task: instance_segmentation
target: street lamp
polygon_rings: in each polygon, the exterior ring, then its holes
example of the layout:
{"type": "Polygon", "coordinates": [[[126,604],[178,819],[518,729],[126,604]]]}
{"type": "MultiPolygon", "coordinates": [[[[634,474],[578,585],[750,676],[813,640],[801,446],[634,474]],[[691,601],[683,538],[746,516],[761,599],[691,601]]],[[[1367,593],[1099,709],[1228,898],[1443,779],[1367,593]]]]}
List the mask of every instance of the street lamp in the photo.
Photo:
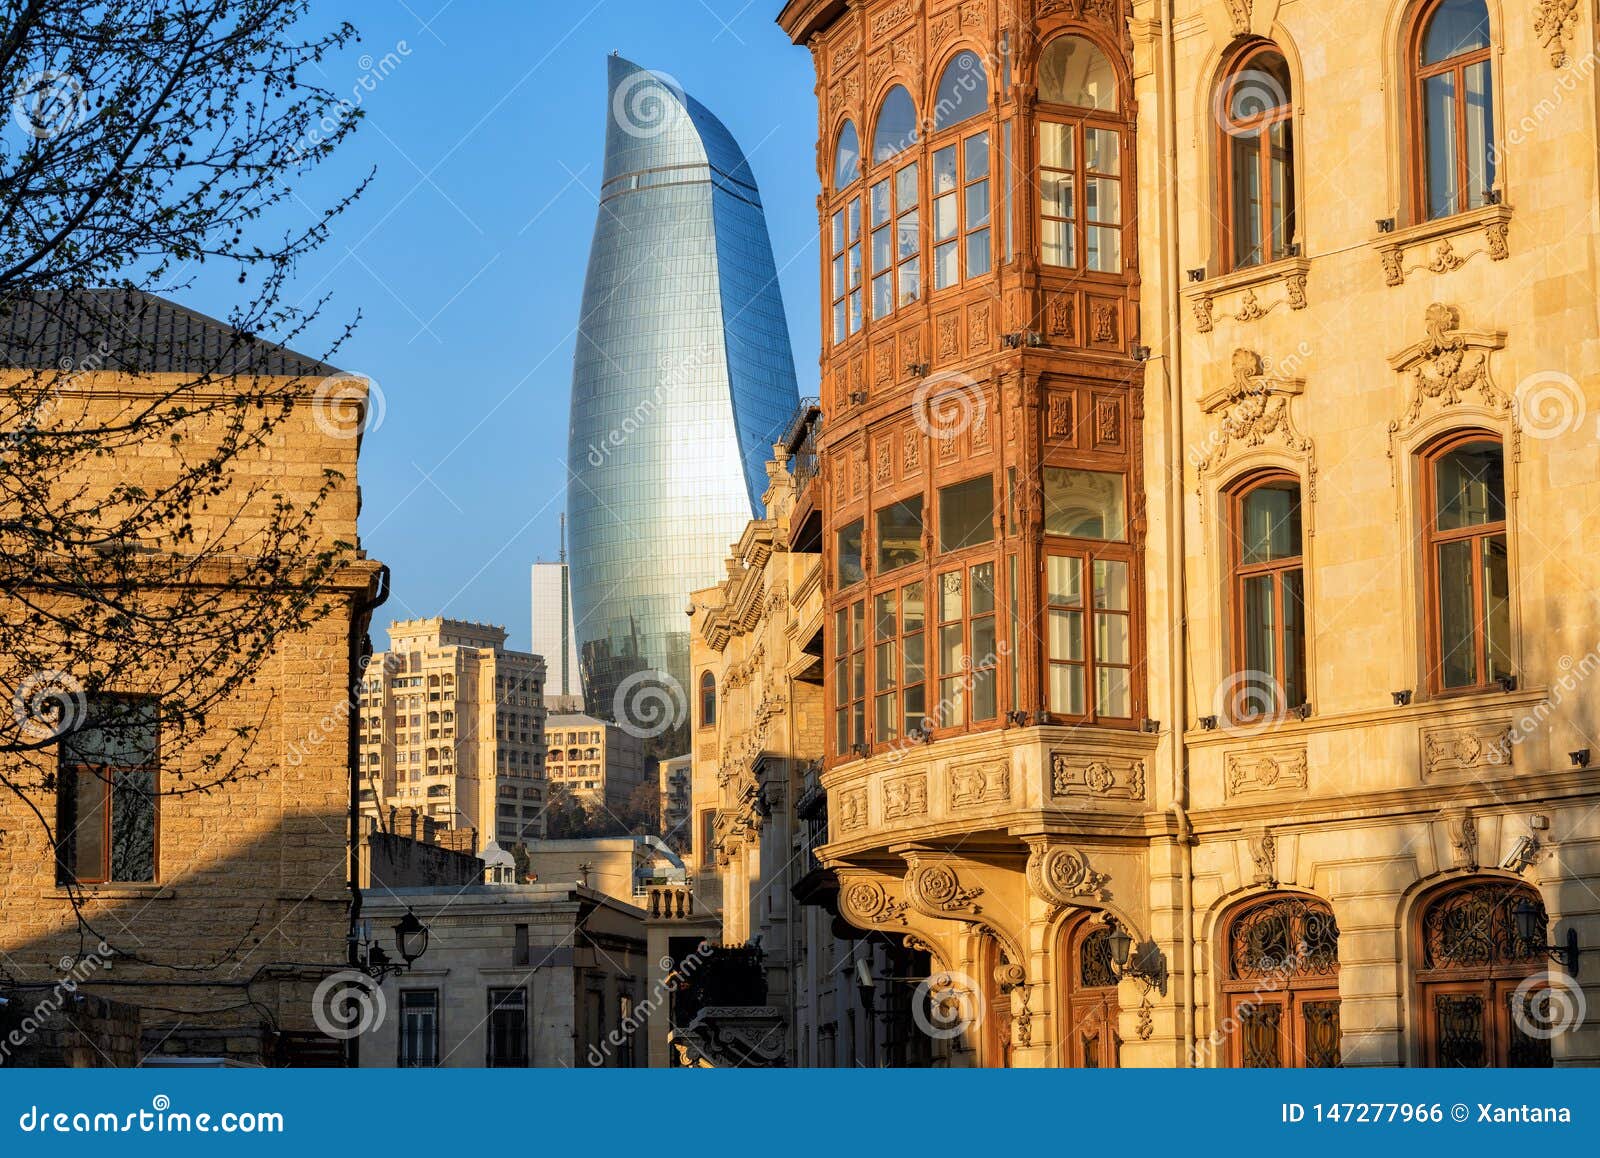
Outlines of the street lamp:
{"type": "Polygon", "coordinates": [[[395,927],[395,945],[407,967],[411,966],[415,961],[426,952],[429,942],[429,931],[409,908],[395,927]]]}
{"type": "Polygon", "coordinates": [[[390,974],[407,970],[427,951],[430,935],[428,929],[409,908],[393,928],[395,951],[399,954],[400,961],[394,960],[381,944],[373,939],[370,922],[362,920],[352,934],[355,942],[355,963],[368,975],[380,980],[390,974]]]}
{"type": "Polygon", "coordinates": [[[1517,902],[1512,910],[1519,942],[1531,946],[1538,952],[1546,953],[1550,958],[1563,966],[1571,976],[1576,977],[1578,973],[1580,952],[1576,930],[1569,927],[1563,945],[1551,946],[1548,942],[1547,932],[1541,914],[1541,909],[1525,897],[1517,902]]]}

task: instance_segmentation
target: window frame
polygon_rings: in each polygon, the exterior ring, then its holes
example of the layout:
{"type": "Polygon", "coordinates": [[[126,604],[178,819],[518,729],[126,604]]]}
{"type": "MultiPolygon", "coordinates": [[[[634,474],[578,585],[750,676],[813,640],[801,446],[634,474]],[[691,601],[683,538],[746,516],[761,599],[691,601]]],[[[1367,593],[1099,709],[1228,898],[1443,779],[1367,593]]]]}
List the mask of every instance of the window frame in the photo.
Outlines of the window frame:
{"type": "Polygon", "coordinates": [[[933,724],[932,735],[941,736],[986,730],[1000,725],[1004,713],[1001,692],[1001,659],[1007,644],[1003,633],[1005,592],[1002,558],[993,541],[937,557],[930,575],[925,616],[927,636],[926,670],[935,695],[925,714],[933,724]],[[985,566],[991,569],[990,581],[993,603],[988,610],[975,614],[973,607],[973,570],[985,566]],[[947,672],[944,667],[943,640],[945,629],[960,625],[962,654],[959,670],[947,672]],[[979,675],[988,674],[994,706],[993,714],[974,719],[972,708],[973,692],[979,675]],[[984,663],[975,661],[974,624],[978,619],[989,619],[994,643],[984,663]],[[959,618],[945,618],[943,593],[947,580],[958,577],[961,583],[961,608],[959,618]],[[947,722],[945,684],[953,680],[959,686],[961,711],[959,722],[947,722]]]}
{"type": "Polygon", "coordinates": [[[485,1047],[485,1068],[529,1068],[532,1064],[530,1003],[527,985],[512,986],[491,986],[486,988],[485,1047]],[[495,1017],[508,1012],[521,1013],[520,1049],[506,1055],[496,1055],[497,1034],[495,1017]],[[507,1004],[508,999],[514,999],[517,1003],[507,1004]]]}
{"type": "Polygon", "coordinates": [[[716,678],[713,672],[707,670],[702,673],[699,683],[699,727],[703,729],[715,728],[717,720],[717,695],[716,678]]]}
{"type": "Polygon", "coordinates": [[[1223,272],[1256,269],[1296,256],[1299,190],[1296,121],[1292,80],[1281,105],[1240,121],[1234,118],[1231,99],[1236,80],[1247,72],[1256,59],[1270,52],[1283,61],[1285,74],[1291,74],[1287,56],[1273,40],[1263,38],[1250,41],[1237,49],[1222,73],[1218,86],[1218,140],[1217,154],[1221,240],[1219,256],[1223,272]],[[1236,254],[1240,231],[1235,198],[1238,191],[1234,166],[1234,150],[1237,142],[1253,135],[1257,138],[1258,189],[1261,220],[1260,257],[1254,261],[1241,261],[1236,254]],[[1284,216],[1287,238],[1276,238],[1271,172],[1273,148],[1271,130],[1277,124],[1286,124],[1288,141],[1288,186],[1284,216]]]}
{"type": "Polygon", "coordinates": [[[1511,557],[1511,497],[1509,485],[1503,488],[1504,517],[1499,520],[1446,531],[1437,530],[1439,496],[1437,492],[1436,464],[1453,451],[1471,443],[1492,442],[1500,448],[1503,483],[1507,466],[1505,439],[1498,433],[1482,428],[1454,430],[1432,441],[1418,452],[1424,611],[1426,685],[1430,695],[1440,699],[1502,690],[1498,677],[1490,677],[1486,602],[1483,581],[1483,545],[1497,536],[1504,542],[1507,573],[1507,657],[1513,672],[1516,630],[1512,595],[1515,571],[1511,557]],[[1479,680],[1472,684],[1447,688],[1443,681],[1444,664],[1438,547],[1446,542],[1472,542],[1473,610],[1473,657],[1479,680]]]}
{"type": "MultiPolygon", "coordinates": [[[[1250,724],[1280,720],[1311,699],[1308,682],[1310,671],[1306,647],[1309,636],[1309,600],[1306,585],[1304,484],[1297,474],[1286,469],[1272,468],[1243,476],[1228,488],[1226,517],[1230,656],[1230,678],[1250,670],[1248,661],[1245,583],[1268,575],[1272,578],[1275,627],[1273,632],[1274,678],[1286,701],[1291,697],[1285,684],[1287,628],[1285,612],[1285,579],[1289,572],[1299,572],[1301,597],[1300,633],[1300,703],[1279,703],[1272,712],[1233,718],[1233,723],[1250,724]],[[1243,560],[1245,503],[1253,493],[1280,483],[1293,483],[1300,509],[1300,536],[1297,555],[1247,565],[1243,560]]],[[[1254,702],[1247,697],[1230,697],[1229,711],[1238,705],[1233,701],[1254,702]]]]}
{"type": "Polygon", "coordinates": [[[59,737],[57,744],[57,825],[56,870],[57,886],[149,886],[161,884],[161,829],[162,753],[159,702],[152,696],[122,693],[107,693],[90,698],[83,727],[59,737]],[[139,765],[97,765],[68,760],[73,737],[94,727],[93,707],[96,702],[129,705],[147,704],[151,709],[150,727],[153,733],[148,763],[139,765]],[[113,859],[114,779],[119,773],[148,772],[151,778],[150,798],[152,817],[151,876],[146,880],[116,880],[112,874],[113,859]],[[78,789],[85,774],[93,777],[101,786],[103,876],[87,877],[78,871],[78,845],[76,832],[82,812],[78,789]],[[67,829],[69,807],[71,828],[67,829]],[[70,791],[71,803],[66,802],[70,791]]]}
{"type": "Polygon", "coordinates": [[[991,78],[981,50],[974,46],[958,44],[950,51],[936,72],[935,107],[927,119],[931,127],[937,107],[937,94],[947,74],[964,54],[974,54],[984,75],[983,107],[980,111],[960,121],[931,129],[926,135],[926,232],[923,250],[927,258],[922,270],[924,301],[994,276],[999,265],[995,231],[1004,210],[996,169],[996,155],[1001,143],[991,78]],[[942,194],[937,191],[936,157],[947,148],[955,151],[955,188],[942,194]],[[937,237],[937,205],[942,197],[954,197],[956,204],[956,221],[954,234],[942,240],[937,237]],[[968,180],[966,160],[969,143],[982,135],[986,140],[987,161],[982,176],[968,180]],[[968,218],[968,191],[980,184],[987,184],[987,216],[981,225],[973,226],[968,218]],[[988,235],[988,267],[981,273],[971,274],[969,261],[972,238],[985,231],[988,235]],[[948,244],[956,246],[957,268],[955,279],[946,285],[939,285],[939,250],[948,244]]]}
{"type": "MultiPolygon", "coordinates": [[[[1072,36],[1089,42],[1108,62],[1116,78],[1116,108],[1109,111],[1048,101],[1041,96],[1036,105],[1034,120],[1035,171],[1033,184],[1039,191],[1030,210],[1035,214],[1039,268],[1075,277],[1106,279],[1126,278],[1130,251],[1129,242],[1135,207],[1132,200],[1138,193],[1133,181],[1132,126],[1128,113],[1130,95],[1119,52],[1111,51],[1089,28],[1068,25],[1043,38],[1037,60],[1055,40],[1072,36]],[[1114,181],[1118,189],[1119,220],[1114,224],[1118,240],[1118,268],[1110,271],[1090,268],[1087,264],[1088,243],[1087,184],[1089,178],[1114,181]],[[1044,214],[1044,125],[1065,126],[1069,131],[1072,150],[1071,169],[1048,168],[1052,172],[1069,174],[1072,181],[1074,218],[1065,218],[1044,214]],[[1116,135],[1118,167],[1116,174],[1088,170],[1086,144],[1088,129],[1108,130],[1116,135]],[[1072,264],[1056,264],[1046,260],[1044,252],[1045,223],[1052,220],[1071,226],[1073,254],[1072,264]]],[[[1096,221],[1096,228],[1105,228],[1108,224],[1096,221]]]]}
{"type": "Polygon", "coordinates": [[[440,989],[436,987],[407,987],[399,990],[396,1056],[396,1068],[438,1068],[441,1062],[442,1040],[442,995],[440,989]],[[408,1059],[407,1050],[409,1039],[407,1031],[407,997],[423,994],[432,995],[432,1026],[431,1059],[427,1061],[408,1059]]]}
{"type": "Polygon", "coordinates": [[[1496,147],[1495,113],[1498,109],[1497,72],[1494,59],[1498,45],[1489,4],[1484,4],[1489,43],[1484,47],[1463,52],[1432,65],[1424,64],[1422,57],[1426,35],[1437,13],[1448,0],[1427,0],[1413,12],[1405,41],[1410,147],[1410,169],[1413,221],[1418,224],[1446,219],[1484,207],[1468,204],[1471,169],[1467,146],[1466,70],[1482,62],[1487,64],[1490,105],[1483,159],[1486,163],[1485,205],[1492,204],[1492,195],[1498,186],[1498,166],[1492,163],[1496,147]],[[1455,144],[1457,207],[1434,216],[1430,209],[1431,175],[1429,167],[1429,132],[1426,105],[1426,83],[1430,78],[1453,73],[1456,87],[1451,130],[1455,144]]]}
{"type": "Polygon", "coordinates": [[[833,689],[831,746],[835,760],[845,761],[855,758],[861,748],[869,745],[866,709],[870,682],[867,670],[870,631],[867,622],[867,607],[871,597],[865,588],[860,588],[853,597],[834,607],[829,628],[828,662],[834,667],[833,689]],[[851,633],[857,622],[860,628],[859,638],[851,633]],[[845,724],[845,732],[840,731],[840,723],[845,724]],[[859,680],[852,679],[858,672],[859,680]]]}

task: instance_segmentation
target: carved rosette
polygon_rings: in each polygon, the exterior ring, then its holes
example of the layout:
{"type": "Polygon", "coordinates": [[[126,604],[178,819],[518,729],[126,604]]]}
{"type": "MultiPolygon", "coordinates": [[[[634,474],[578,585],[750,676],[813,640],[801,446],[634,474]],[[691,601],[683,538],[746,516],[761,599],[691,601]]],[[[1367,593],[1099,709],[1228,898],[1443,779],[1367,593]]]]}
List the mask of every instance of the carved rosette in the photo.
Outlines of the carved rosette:
{"type": "Polygon", "coordinates": [[[909,906],[906,902],[893,900],[881,885],[869,880],[857,880],[847,884],[840,893],[839,900],[841,914],[850,924],[863,928],[885,925],[906,925],[905,913],[909,906]]]}
{"type": "Polygon", "coordinates": [[[906,879],[906,895],[916,910],[926,915],[943,918],[965,915],[977,915],[981,910],[974,902],[985,890],[977,887],[963,887],[954,868],[947,863],[936,862],[932,863],[913,863],[906,879]]]}
{"type": "Polygon", "coordinates": [[[1029,885],[1035,895],[1053,905],[1061,906],[1081,903],[1086,900],[1109,900],[1111,893],[1108,887],[1109,876],[1094,869],[1085,853],[1069,846],[1039,844],[1031,851],[1026,869],[1029,885]]]}
{"type": "Polygon", "coordinates": [[[1479,778],[1499,770],[1511,771],[1514,746],[1512,724],[1510,720],[1498,720],[1483,724],[1428,728],[1423,729],[1420,735],[1423,780],[1430,780],[1457,776],[1479,778]]]}
{"type": "Polygon", "coordinates": [[[1080,796],[1138,801],[1146,798],[1146,763],[1140,759],[1125,760],[1093,755],[1053,752],[1051,756],[1051,792],[1055,797],[1080,796]]]}

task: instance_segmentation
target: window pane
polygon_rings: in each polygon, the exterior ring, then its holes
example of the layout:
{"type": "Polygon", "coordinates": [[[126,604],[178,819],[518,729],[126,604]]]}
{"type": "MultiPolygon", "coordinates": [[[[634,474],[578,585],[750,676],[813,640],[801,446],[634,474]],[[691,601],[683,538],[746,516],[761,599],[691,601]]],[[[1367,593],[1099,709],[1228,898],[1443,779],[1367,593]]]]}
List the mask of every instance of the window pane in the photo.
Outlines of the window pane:
{"type": "Polygon", "coordinates": [[[881,643],[874,648],[874,691],[886,691],[896,686],[895,650],[893,643],[881,643]]]}
{"type": "Polygon", "coordinates": [[[894,591],[876,595],[874,602],[874,638],[879,641],[894,639],[897,633],[896,597],[894,591]]]}
{"type": "Polygon", "coordinates": [[[984,563],[970,567],[970,577],[971,583],[969,597],[971,615],[981,615],[993,612],[996,606],[996,600],[993,580],[994,570],[994,563],[984,563]]]}
{"type": "Polygon", "coordinates": [[[1083,635],[1083,616],[1081,612],[1073,611],[1050,610],[1048,620],[1049,658],[1053,660],[1081,662],[1084,658],[1083,635]]]}
{"type": "Polygon", "coordinates": [[[947,622],[963,618],[964,607],[962,578],[959,572],[940,576],[940,622],[947,622]]]}
{"type": "Polygon", "coordinates": [[[1047,219],[1042,222],[1042,261],[1047,265],[1063,267],[1070,267],[1075,264],[1074,243],[1074,233],[1071,224],[1047,219]]]}
{"type": "Polygon", "coordinates": [[[1045,526],[1047,533],[1082,538],[1120,541],[1126,539],[1125,477],[1116,473],[1045,467],[1042,472],[1044,484],[1045,526]]]}
{"type": "Polygon", "coordinates": [[[1509,581],[1506,539],[1502,534],[1482,539],[1482,584],[1485,603],[1484,619],[1489,679],[1511,674],[1509,581]]]}
{"type": "Polygon", "coordinates": [[[903,167],[896,175],[896,205],[898,212],[916,208],[919,199],[918,188],[918,165],[914,163],[903,167]]]}
{"type": "Polygon", "coordinates": [[[1125,668],[1096,667],[1096,694],[1097,698],[1096,709],[1099,715],[1120,718],[1128,718],[1132,715],[1129,673],[1125,668]]]}
{"type": "Polygon", "coordinates": [[[1104,110],[1115,110],[1118,105],[1115,72],[1108,59],[1093,43],[1082,37],[1065,34],[1052,40],[1041,53],[1039,63],[1038,98],[1043,101],[1104,110]]]}
{"type": "Polygon", "coordinates": [[[916,108],[905,87],[897,85],[886,95],[880,108],[873,134],[873,156],[875,162],[888,161],[918,140],[916,108]]]}
{"type": "Polygon", "coordinates": [[[1082,560],[1076,557],[1050,556],[1047,560],[1047,577],[1048,603],[1070,606],[1082,606],[1082,560]]]}
{"type": "Polygon", "coordinates": [[[1106,176],[1117,176],[1120,172],[1120,137],[1116,131],[1098,128],[1085,128],[1085,167],[1089,172],[1106,176]]]}
{"type": "Polygon", "coordinates": [[[967,187],[965,195],[966,209],[966,227],[969,231],[988,225],[989,216],[988,181],[981,181],[967,187]]]}
{"type": "Polygon", "coordinates": [[[932,191],[935,196],[955,191],[957,186],[956,146],[950,145],[935,152],[933,159],[933,187],[932,191]]]}
{"type": "Polygon", "coordinates": [[[1435,464],[1435,490],[1437,505],[1436,530],[1444,531],[1505,521],[1503,454],[1500,443],[1484,441],[1466,444],[1439,458],[1435,464]]]}
{"type": "Polygon", "coordinates": [[[941,627],[939,631],[940,647],[940,673],[946,675],[960,674],[964,669],[966,655],[964,639],[964,626],[960,623],[953,623],[941,627]]]}
{"type": "Polygon", "coordinates": [[[1118,273],[1122,271],[1121,232],[1118,226],[1091,226],[1086,229],[1086,268],[1097,272],[1118,273]]]}
{"type": "Polygon", "coordinates": [[[940,551],[951,551],[989,542],[993,539],[993,478],[985,475],[968,481],[941,488],[939,492],[940,551]]]}
{"type": "Polygon", "coordinates": [[[902,215],[897,221],[897,257],[902,260],[916,256],[920,247],[920,229],[919,214],[914,210],[902,215]]]}
{"type": "Polygon", "coordinates": [[[887,222],[891,215],[890,194],[890,182],[887,178],[874,184],[870,192],[870,223],[874,228],[887,222]]]}
{"type": "Polygon", "coordinates": [[[917,301],[920,295],[920,261],[914,258],[901,266],[899,272],[899,303],[901,306],[917,301]]]}
{"type": "Polygon", "coordinates": [[[874,739],[878,742],[887,742],[895,740],[898,736],[899,717],[898,706],[898,696],[892,692],[877,697],[875,701],[874,724],[874,739]]]}
{"type": "Polygon", "coordinates": [[[1097,613],[1095,617],[1096,623],[1095,645],[1096,649],[1096,662],[1102,664],[1127,665],[1131,663],[1130,648],[1130,619],[1127,615],[1110,613],[1097,613]]]}
{"type": "Polygon", "coordinates": [[[1085,211],[1088,221],[1106,224],[1115,224],[1121,221],[1120,208],[1120,182],[1115,179],[1105,178],[1088,178],[1085,184],[1085,211]]]}
{"type": "Polygon", "coordinates": [[[1057,714],[1070,715],[1085,715],[1084,669],[1080,667],[1054,664],[1050,668],[1050,711],[1057,714]]]}
{"type": "Polygon", "coordinates": [[[1074,136],[1072,128],[1068,125],[1041,121],[1039,127],[1041,152],[1040,159],[1043,166],[1054,169],[1069,169],[1073,168],[1074,148],[1074,136]]]}
{"type": "Polygon", "coordinates": [[[836,532],[837,548],[837,576],[840,587],[846,587],[864,579],[862,552],[863,522],[856,520],[836,532]]]}
{"type": "Polygon", "coordinates": [[[1485,204],[1485,194],[1493,188],[1495,177],[1494,169],[1492,87],[1489,61],[1485,61],[1464,69],[1465,84],[1466,158],[1468,171],[1467,208],[1478,208],[1485,204]]]}
{"type": "Polygon", "coordinates": [[[1263,230],[1260,162],[1260,138],[1254,133],[1243,133],[1230,138],[1231,164],[1233,259],[1235,266],[1242,267],[1258,264],[1262,261],[1263,230]]]}
{"type": "Polygon", "coordinates": [[[871,241],[871,268],[874,273],[880,273],[892,268],[894,255],[894,232],[889,226],[883,226],[874,230],[871,241]]]}
{"type": "MultiPolygon", "coordinates": [[[[1278,680],[1276,643],[1277,615],[1274,578],[1271,574],[1246,578],[1241,584],[1242,624],[1244,651],[1243,659],[1246,672],[1260,672],[1265,679],[1260,682],[1269,689],[1272,680],[1278,680]]],[[[1248,698],[1252,707],[1276,700],[1276,694],[1270,693],[1259,699],[1253,696],[1248,698]]]]}
{"type": "Polygon", "coordinates": [[[964,143],[964,180],[969,183],[987,177],[989,170],[989,135],[986,131],[967,138],[964,143]]]}
{"type": "Polygon", "coordinates": [[[1074,197],[1074,175],[1069,172],[1056,173],[1047,172],[1041,175],[1041,213],[1049,217],[1072,218],[1076,215],[1074,197]]]}
{"type": "Polygon", "coordinates": [[[1294,178],[1291,121],[1285,119],[1277,122],[1270,128],[1270,175],[1272,214],[1271,227],[1274,260],[1288,257],[1288,248],[1294,241],[1294,178]]]}
{"type": "Polygon", "coordinates": [[[1116,561],[1096,560],[1093,564],[1094,604],[1096,609],[1130,611],[1128,582],[1129,568],[1127,563],[1116,561]]]}
{"type": "Polygon", "coordinates": [[[854,334],[860,330],[862,323],[862,293],[858,290],[851,294],[849,299],[850,321],[850,332],[854,334]]]}
{"type": "Polygon", "coordinates": [[[1246,565],[1301,556],[1302,548],[1300,489],[1296,483],[1274,481],[1258,487],[1248,493],[1241,503],[1240,561],[1246,565]]]}
{"type": "Polygon", "coordinates": [[[1423,85],[1423,113],[1427,160],[1427,202],[1430,219],[1458,212],[1456,132],[1454,115],[1455,89],[1455,74],[1451,72],[1427,78],[1423,85]]]}
{"type": "Polygon", "coordinates": [[[1284,670],[1282,681],[1284,687],[1286,708],[1296,707],[1306,702],[1305,657],[1305,621],[1303,575],[1298,569],[1282,573],[1282,615],[1284,623],[1284,670]]]}
{"type": "Polygon", "coordinates": [[[1441,683],[1446,688],[1469,687],[1479,683],[1474,631],[1473,568],[1473,541],[1464,540],[1440,544],[1437,549],[1438,587],[1438,623],[1441,652],[1441,683]]]}
{"type": "Polygon", "coordinates": [[[874,279],[872,290],[872,309],[874,318],[883,318],[892,314],[894,308],[893,275],[885,272],[874,279]]]}
{"type": "Polygon", "coordinates": [[[111,800],[111,851],[109,879],[120,882],[151,882],[155,880],[155,854],[156,786],[154,770],[120,769],[113,773],[111,800]]]}
{"type": "Polygon", "coordinates": [[[1423,38],[1422,59],[1425,64],[1438,63],[1457,55],[1487,47],[1490,43],[1487,7],[1482,0],[1446,0],[1436,11],[1429,23],[1423,38]]]}
{"type": "Polygon", "coordinates": [[[952,193],[936,199],[933,206],[934,216],[934,240],[946,240],[955,236],[959,223],[956,196],[952,193]]]}
{"type": "Polygon", "coordinates": [[[922,496],[915,496],[881,509],[876,514],[877,557],[879,573],[884,574],[923,559],[923,539],[922,496]]]}
{"type": "Polygon", "coordinates": [[[834,176],[834,186],[836,190],[845,188],[859,176],[860,153],[858,137],[853,123],[847,121],[839,137],[836,153],[834,176]]]}
{"type": "Polygon", "coordinates": [[[975,52],[962,51],[946,68],[940,80],[933,117],[935,129],[943,129],[963,122],[981,114],[987,107],[988,88],[987,75],[981,60],[975,52]]]}
{"type": "Polygon", "coordinates": [[[832,220],[832,253],[838,253],[843,250],[845,244],[844,235],[844,213],[840,211],[834,214],[832,220]]]}
{"type": "Polygon", "coordinates": [[[991,266],[990,233],[988,229],[983,229],[969,235],[967,239],[967,277],[978,277],[988,273],[991,266]]]}
{"type": "Polygon", "coordinates": [[[920,728],[922,720],[926,712],[926,688],[925,637],[919,633],[904,638],[902,656],[904,672],[903,683],[906,728],[907,732],[920,728]]]}
{"type": "Polygon", "coordinates": [[[925,588],[921,582],[909,584],[902,589],[902,631],[908,634],[921,630],[924,625],[925,616],[923,592],[925,588]]]}
{"type": "Polygon", "coordinates": [[[973,674],[970,698],[970,713],[972,722],[977,722],[994,719],[997,713],[996,690],[996,670],[992,667],[987,667],[973,674]]]}
{"type": "Polygon", "coordinates": [[[954,241],[936,247],[934,272],[935,276],[934,289],[943,289],[959,283],[959,251],[954,241]]]}
{"type": "Polygon", "coordinates": [[[101,881],[109,879],[108,847],[106,842],[108,787],[105,774],[89,769],[80,769],[75,776],[73,801],[74,811],[71,833],[71,872],[76,879],[84,881],[101,881]]]}
{"type": "Polygon", "coordinates": [[[156,704],[146,699],[97,698],[90,703],[86,723],[63,740],[63,758],[65,762],[91,764],[114,767],[137,767],[153,763],[156,758],[158,731],[156,704]]]}
{"type": "Polygon", "coordinates": [[[995,615],[976,616],[972,621],[972,637],[971,652],[973,665],[992,667],[997,661],[995,615]]]}

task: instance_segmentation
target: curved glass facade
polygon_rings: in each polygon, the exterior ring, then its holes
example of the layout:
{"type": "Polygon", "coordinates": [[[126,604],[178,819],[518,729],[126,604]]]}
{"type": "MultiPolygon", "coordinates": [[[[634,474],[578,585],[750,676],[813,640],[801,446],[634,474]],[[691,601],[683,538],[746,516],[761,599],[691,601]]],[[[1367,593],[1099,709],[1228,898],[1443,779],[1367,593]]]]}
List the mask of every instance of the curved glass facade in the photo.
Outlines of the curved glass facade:
{"type": "Polygon", "coordinates": [[[756,510],[767,483],[764,465],[799,401],[793,361],[773,256],[755,179],[743,154],[724,125],[665,76],[610,57],[605,166],[574,360],[567,504],[571,539],[572,593],[589,710],[611,717],[618,687],[635,671],[666,671],[684,688],[677,707],[687,717],[689,592],[725,578],[724,560],[756,510]]]}

